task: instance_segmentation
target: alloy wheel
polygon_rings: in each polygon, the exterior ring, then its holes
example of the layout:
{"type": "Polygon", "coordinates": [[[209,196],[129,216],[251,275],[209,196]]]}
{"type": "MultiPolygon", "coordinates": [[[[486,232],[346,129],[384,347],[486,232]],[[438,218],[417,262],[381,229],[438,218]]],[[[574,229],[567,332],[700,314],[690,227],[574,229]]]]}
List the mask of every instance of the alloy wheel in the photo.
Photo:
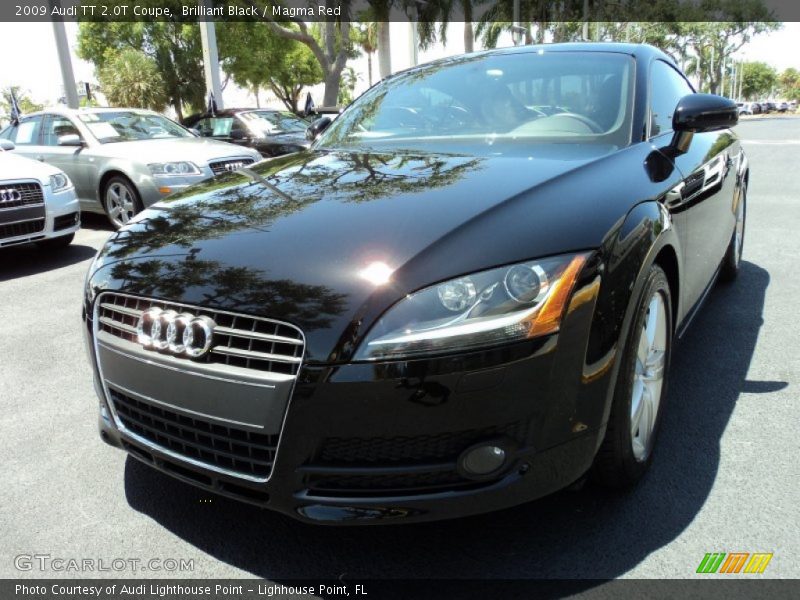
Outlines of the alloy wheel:
{"type": "Polygon", "coordinates": [[[745,211],[746,193],[746,189],[743,189],[740,196],[737,208],[736,217],[735,233],[734,252],[734,265],[738,266],[741,259],[744,237],[745,211]]]}
{"type": "Polygon", "coordinates": [[[663,294],[657,290],[650,298],[642,329],[639,334],[636,355],[630,414],[632,450],[637,462],[646,460],[652,447],[653,435],[662,394],[666,362],[667,324],[666,306],[663,294]]]}
{"type": "Polygon", "coordinates": [[[114,182],[106,189],[106,208],[109,218],[115,226],[120,227],[128,223],[136,213],[135,200],[133,192],[124,184],[120,182],[114,182]]]}

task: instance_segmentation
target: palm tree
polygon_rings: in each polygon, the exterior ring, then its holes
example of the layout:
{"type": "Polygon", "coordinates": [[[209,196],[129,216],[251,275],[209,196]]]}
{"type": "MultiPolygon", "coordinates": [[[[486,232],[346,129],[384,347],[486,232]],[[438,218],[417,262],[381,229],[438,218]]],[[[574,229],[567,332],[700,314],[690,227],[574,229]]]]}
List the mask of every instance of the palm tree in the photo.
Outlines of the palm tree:
{"type": "Polygon", "coordinates": [[[446,41],[446,31],[450,21],[463,19],[464,25],[464,51],[468,53],[474,51],[473,8],[474,0],[431,0],[418,8],[418,32],[421,48],[427,48],[438,40],[444,45],[446,41]],[[440,26],[437,32],[436,23],[440,26]]]}
{"type": "Polygon", "coordinates": [[[372,57],[378,48],[378,22],[360,22],[357,38],[357,43],[363,52],[367,55],[368,65],[368,81],[370,88],[373,84],[372,61],[372,57]]]}

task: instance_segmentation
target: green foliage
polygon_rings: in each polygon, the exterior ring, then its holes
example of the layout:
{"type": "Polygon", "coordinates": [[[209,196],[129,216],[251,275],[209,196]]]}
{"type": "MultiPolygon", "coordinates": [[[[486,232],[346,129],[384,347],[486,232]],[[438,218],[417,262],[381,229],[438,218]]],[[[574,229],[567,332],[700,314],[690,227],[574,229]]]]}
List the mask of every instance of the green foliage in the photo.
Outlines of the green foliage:
{"type": "Polygon", "coordinates": [[[158,111],[163,111],[169,101],[164,80],[155,60],[143,52],[132,48],[126,48],[112,55],[98,71],[98,78],[106,98],[111,106],[124,107],[146,108],[158,111]]]}
{"type": "Polygon", "coordinates": [[[253,22],[221,22],[216,25],[220,60],[224,71],[229,74],[236,84],[256,91],[262,88],[268,88],[291,110],[296,112],[303,87],[317,84],[323,80],[323,74],[318,61],[308,46],[277,34],[263,23],[253,22]]]}
{"type": "Polygon", "coordinates": [[[353,100],[354,92],[358,77],[355,71],[352,67],[345,67],[342,73],[337,100],[337,104],[340,106],[348,106],[353,100]]]}
{"type": "Polygon", "coordinates": [[[779,81],[782,95],[788,100],[800,101],[800,72],[794,68],[788,68],[780,74],[779,81]]]}
{"type": "Polygon", "coordinates": [[[30,97],[29,92],[17,86],[7,86],[0,91],[0,115],[10,115],[12,89],[17,101],[20,109],[23,114],[36,112],[43,109],[43,105],[34,101],[30,97]]]}
{"type": "Polygon", "coordinates": [[[742,96],[747,99],[752,100],[762,99],[768,97],[778,81],[778,76],[775,69],[763,62],[746,62],[741,65],[742,96]]]}
{"type": "MultiPolygon", "coordinates": [[[[198,108],[203,106],[205,99],[205,85],[199,27],[197,23],[159,22],[141,20],[133,22],[80,22],[77,53],[79,57],[92,62],[99,72],[121,52],[130,49],[140,51],[153,60],[163,83],[163,92],[175,109],[178,117],[182,118],[184,108],[198,108]]],[[[176,0],[160,0],[159,5],[171,7],[174,13],[180,14],[182,3],[176,0]]],[[[111,0],[106,0],[95,4],[116,4],[111,0]]]]}

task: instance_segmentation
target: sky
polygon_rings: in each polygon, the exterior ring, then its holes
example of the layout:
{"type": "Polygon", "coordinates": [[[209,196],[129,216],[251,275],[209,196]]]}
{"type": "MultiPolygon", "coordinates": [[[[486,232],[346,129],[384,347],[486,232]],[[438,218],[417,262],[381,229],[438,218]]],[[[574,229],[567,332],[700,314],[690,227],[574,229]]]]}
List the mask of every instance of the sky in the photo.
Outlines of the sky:
{"type": "MultiPolygon", "coordinates": [[[[0,66],[0,89],[10,85],[18,85],[29,91],[34,100],[46,104],[54,103],[63,93],[56,51],[52,23],[0,23],[0,57],[4,57],[0,66]]],[[[800,68],[800,23],[785,23],[782,30],[757,36],[736,55],[741,59],[764,61],[781,71],[789,67],[800,68]]],[[[398,70],[411,66],[409,23],[391,23],[392,68],[398,70]]],[[[438,44],[428,51],[419,53],[419,63],[463,52],[462,23],[453,23],[448,31],[448,44],[445,48],[438,44]]],[[[67,37],[72,50],[73,68],[76,82],[96,81],[93,65],[77,58],[74,53],[78,28],[77,23],[66,23],[67,37]]],[[[253,97],[230,83],[224,94],[225,105],[253,105],[253,97]]],[[[368,87],[367,62],[364,57],[350,62],[358,74],[357,94],[368,87]]],[[[321,101],[322,87],[318,86],[311,91],[318,105],[321,101]]],[[[377,57],[373,61],[373,74],[377,80],[377,57]]],[[[500,45],[511,45],[510,39],[501,38],[500,45]]]]}

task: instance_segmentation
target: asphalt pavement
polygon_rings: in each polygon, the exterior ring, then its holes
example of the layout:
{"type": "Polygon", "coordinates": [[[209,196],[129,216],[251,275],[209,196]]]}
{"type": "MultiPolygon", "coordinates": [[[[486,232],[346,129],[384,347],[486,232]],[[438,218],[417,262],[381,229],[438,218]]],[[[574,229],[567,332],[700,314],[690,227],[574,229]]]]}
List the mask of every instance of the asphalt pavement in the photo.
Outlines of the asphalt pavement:
{"type": "Polygon", "coordinates": [[[733,286],[717,286],[674,354],[668,405],[652,470],[636,489],[618,495],[589,485],[498,513],[447,522],[406,526],[343,528],[304,525],[281,515],[208,494],[158,473],[101,442],[96,429],[97,404],[80,330],[81,292],[88,264],[109,233],[101,218],[88,215],[72,246],[55,256],[28,246],[0,252],[0,463],[3,484],[0,488],[0,577],[234,577],[257,576],[279,582],[295,578],[401,578],[405,577],[506,578],[689,578],[707,552],[767,552],[775,554],[764,576],[800,578],[800,434],[796,395],[800,377],[800,326],[797,318],[800,294],[800,117],[764,117],[745,121],[738,126],[751,166],[747,228],[741,276],[733,286]],[[108,567],[116,558],[130,565],[119,571],[87,573],[19,568],[19,557],[37,554],[66,559],[91,559],[108,567]],[[151,559],[193,561],[186,571],[141,570],[151,559]]]}

